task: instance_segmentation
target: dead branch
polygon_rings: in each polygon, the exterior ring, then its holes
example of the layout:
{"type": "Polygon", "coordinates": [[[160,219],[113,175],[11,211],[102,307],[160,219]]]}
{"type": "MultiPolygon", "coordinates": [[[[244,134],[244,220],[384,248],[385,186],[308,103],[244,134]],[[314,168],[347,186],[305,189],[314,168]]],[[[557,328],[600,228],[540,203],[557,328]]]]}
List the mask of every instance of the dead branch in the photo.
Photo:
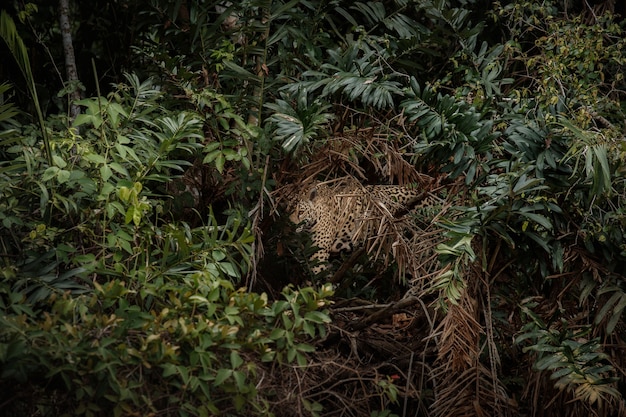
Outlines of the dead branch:
{"type": "Polygon", "coordinates": [[[419,303],[419,299],[416,297],[407,297],[409,298],[402,299],[396,302],[392,303],[385,308],[362,319],[358,322],[349,327],[353,330],[360,330],[365,328],[375,323],[383,321],[387,319],[397,312],[403,309],[410,307],[415,304],[419,303]]]}

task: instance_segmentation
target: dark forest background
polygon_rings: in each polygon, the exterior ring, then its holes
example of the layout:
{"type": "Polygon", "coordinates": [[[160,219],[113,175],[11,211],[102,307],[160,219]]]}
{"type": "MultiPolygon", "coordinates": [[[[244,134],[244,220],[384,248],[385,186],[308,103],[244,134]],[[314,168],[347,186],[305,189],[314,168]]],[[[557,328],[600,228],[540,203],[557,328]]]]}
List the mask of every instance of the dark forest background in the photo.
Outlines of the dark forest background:
{"type": "Polygon", "coordinates": [[[342,1],[63,0],[3,2],[0,18],[0,412],[3,416],[501,416],[626,416],[626,271],[625,96],[626,39],[623,1],[342,1]],[[330,274],[311,274],[312,238],[287,220],[298,194],[317,180],[421,186],[427,195],[422,205],[401,218],[402,231],[331,259],[330,274]]]}

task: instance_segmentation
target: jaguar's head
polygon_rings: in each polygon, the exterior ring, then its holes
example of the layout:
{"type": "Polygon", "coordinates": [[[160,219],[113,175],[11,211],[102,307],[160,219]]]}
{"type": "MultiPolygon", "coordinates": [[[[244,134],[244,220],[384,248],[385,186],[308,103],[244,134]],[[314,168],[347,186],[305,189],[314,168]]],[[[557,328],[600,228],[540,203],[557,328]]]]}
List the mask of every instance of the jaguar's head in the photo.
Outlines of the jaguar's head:
{"type": "Polygon", "coordinates": [[[311,228],[317,222],[316,215],[315,200],[317,196],[317,191],[314,187],[306,197],[299,198],[295,205],[293,212],[289,216],[290,221],[298,226],[296,230],[298,233],[311,228]]]}

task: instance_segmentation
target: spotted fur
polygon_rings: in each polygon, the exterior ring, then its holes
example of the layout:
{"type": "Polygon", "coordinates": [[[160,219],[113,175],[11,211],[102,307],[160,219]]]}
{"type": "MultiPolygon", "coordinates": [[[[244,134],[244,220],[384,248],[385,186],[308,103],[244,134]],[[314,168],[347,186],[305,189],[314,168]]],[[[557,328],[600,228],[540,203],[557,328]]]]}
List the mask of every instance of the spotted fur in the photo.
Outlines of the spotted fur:
{"type": "Polygon", "coordinates": [[[315,185],[296,202],[295,209],[290,216],[290,220],[298,225],[297,232],[306,231],[312,233],[312,244],[320,249],[312,256],[311,260],[315,265],[312,269],[313,274],[317,274],[327,269],[328,263],[331,253],[335,253],[345,250],[352,250],[355,245],[361,243],[378,229],[377,224],[372,224],[377,214],[379,219],[381,214],[395,217],[408,210],[425,196],[425,191],[417,187],[388,185],[373,185],[363,186],[359,184],[352,184],[336,186],[331,186],[322,183],[315,185]]]}

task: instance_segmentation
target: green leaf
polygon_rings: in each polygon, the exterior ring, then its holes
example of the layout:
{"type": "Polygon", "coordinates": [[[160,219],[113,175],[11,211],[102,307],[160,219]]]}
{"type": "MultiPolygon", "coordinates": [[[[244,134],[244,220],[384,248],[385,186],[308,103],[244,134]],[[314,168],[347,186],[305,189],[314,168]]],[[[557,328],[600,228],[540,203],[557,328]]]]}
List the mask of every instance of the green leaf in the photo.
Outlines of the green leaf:
{"type": "Polygon", "coordinates": [[[315,325],[308,321],[305,321],[303,324],[303,329],[306,334],[312,338],[314,338],[315,337],[316,329],[315,325]]]}
{"type": "Polygon", "coordinates": [[[246,399],[243,395],[239,394],[236,394],[233,398],[233,404],[235,408],[236,411],[241,411],[244,407],[246,403],[246,399]]]}
{"type": "Polygon", "coordinates": [[[136,210],[135,206],[131,206],[126,210],[125,215],[125,224],[129,224],[134,221],[135,215],[136,210]]]}
{"type": "Polygon", "coordinates": [[[569,367],[564,367],[552,373],[550,377],[552,379],[556,379],[561,378],[570,374],[575,370],[569,367]]]}
{"type": "Polygon", "coordinates": [[[178,373],[177,366],[171,363],[165,363],[161,365],[162,370],[163,368],[162,376],[165,378],[170,377],[168,376],[174,375],[178,373]]]}
{"type": "Polygon", "coordinates": [[[189,371],[187,367],[182,365],[180,366],[176,366],[177,372],[181,377],[182,380],[184,384],[189,384],[190,380],[190,375],[189,371]]]}
{"type": "Polygon", "coordinates": [[[230,354],[230,359],[231,365],[233,370],[239,368],[243,363],[244,362],[240,355],[239,355],[237,351],[233,350],[232,350],[230,354]]]}
{"type": "Polygon", "coordinates": [[[599,324],[603,320],[611,309],[615,306],[614,312],[616,312],[619,306],[620,310],[621,309],[618,315],[619,318],[624,307],[622,304],[624,303],[626,298],[626,294],[615,287],[615,291],[612,295],[604,304],[600,310],[597,314],[594,323],[599,324]]]}
{"type": "Polygon", "coordinates": [[[535,362],[535,367],[540,370],[554,369],[558,367],[566,365],[566,363],[562,355],[558,353],[554,354],[547,355],[535,362]]]}
{"type": "Polygon", "coordinates": [[[269,336],[270,339],[272,340],[276,340],[281,339],[285,337],[286,330],[281,328],[274,328],[271,332],[269,336]]]}
{"type": "Polygon", "coordinates": [[[296,348],[292,346],[288,348],[287,353],[287,359],[288,363],[294,362],[293,361],[298,353],[296,348]]]}
{"type": "Polygon", "coordinates": [[[60,170],[59,168],[55,166],[50,166],[52,167],[47,168],[42,175],[42,181],[48,181],[52,179],[53,178],[55,178],[60,170]]]}
{"type": "Polygon", "coordinates": [[[108,181],[111,177],[112,175],[112,171],[110,167],[106,164],[105,164],[100,167],[100,175],[104,182],[108,181]]]}
{"type": "Polygon", "coordinates": [[[326,314],[319,311],[310,311],[305,314],[305,319],[312,322],[320,324],[326,323],[330,323],[331,321],[330,317],[326,314]]]}
{"type": "Polygon", "coordinates": [[[129,174],[126,168],[116,162],[112,162],[107,165],[112,169],[125,177],[129,177],[129,174]]]}
{"type": "Polygon", "coordinates": [[[129,203],[132,195],[133,195],[133,193],[131,189],[127,187],[123,186],[119,188],[118,193],[120,200],[125,203],[129,203]]]}
{"type": "Polygon", "coordinates": [[[298,352],[296,356],[297,362],[300,367],[306,367],[308,363],[307,358],[299,352],[298,352]]]}
{"type": "Polygon", "coordinates": [[[299,351],[304,352],[310,353],[315,352],[315,347],[311,345],[303,343],[301,343],[296,346],[296,347],[299,351]]]}
{"type": "Polygon", "coordinates": [[[72,127],[79,127],[83,125],[88,124],[92,125],[97,128],[101,123],[101,118],[97,117],[93,116],[95,115],[81,113],[81,114],[77,115],[72,124],[72,127]]]}
{"type": "Polygon", "coordinates": [[[225,161],[224,155],[220,152],[220,154],[216,156],[215,160],[215,164],[216,168],[220,174],[222,174],[224,169],[225,161]]]}
{"type": "Polygon", "coordinates": [[[143,216],[143,213],[141,209],[136,207],[135,207],[132,214],[132,220],[135,226],[139,226],[141,224],[141,220],[143,216]]]}
{"type": "Polygon", "coordinates": [[[245,381],[246,383],[246,376],[244,372],[240,371],[234,371],[233,374],[234,380],[235,378],[236,385],[240,392],[242,392],[246,390],[245,381]]]}
{"type": "Polygon", "coordinates": [[[614,308],[613,313],[607,324],[606,330],[608,334],[612,334],[615,329],[617,325],[620,321],[623,313],[626,308],[626,294],[622,293],[619,301],[614,308]]]}
{"type": "Polygon", "coordinates": [[[64,159],[57,155],[53,155],[52,157],[53,161],[54,164],[60,168],[64,168],[68,165],[67,164],[64,159]]]}
{"type": "Polygon", "coordinates": [[[84,156],[85,159],[93,163],[99,164],[103,164],[106,163],[106,159],[102,156],[98,154],[92,153],[86,153],[84,156]]]}
{"type": "Polygon", "coordinates": [[[225,369],[221,369],[220,368],[216,374],[214,382],[213,380],[213,385],[218,387],[226,381],[233,374],[233,370],[231,369],[225,369]]]}
{"type": "Polygon", "coordinates": [[[521,211],[521,216],[525,217],[531,220],[549,230],[552,230],[552,225],[548,218],[544,216],[539,214],[521,211]]]}
{"type": "Polygon", "coordinates": [[[70,178],[70,171],[64,170],[62,169],[58,171],[57,176],[57,180],[59,183],[60,184],[66,183],[70,178]]]}

